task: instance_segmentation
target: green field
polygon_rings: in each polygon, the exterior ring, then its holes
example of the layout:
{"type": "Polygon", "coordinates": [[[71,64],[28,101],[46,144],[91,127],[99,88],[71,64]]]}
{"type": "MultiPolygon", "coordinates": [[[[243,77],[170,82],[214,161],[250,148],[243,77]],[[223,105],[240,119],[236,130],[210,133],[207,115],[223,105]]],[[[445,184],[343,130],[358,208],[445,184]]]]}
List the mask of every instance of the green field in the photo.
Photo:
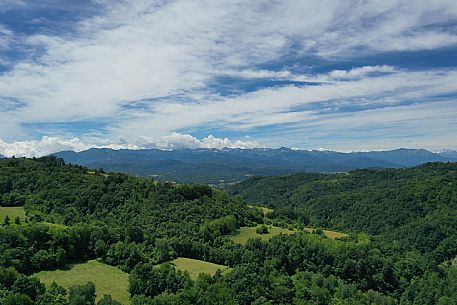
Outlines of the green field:
{"type": "MultiPolygon", "coordinates": [[[[344,233],[328,230],[322,230],[326,237],[334,239],[338,238],[347,237],[348,235],[344,233]]],[[[306,231],[312,233],[315,231],[316,231],[316,229],[310,228],[305,228],[306,231]]]]}
{"type": "Polygon", "coordinates": [[[40,222],[40,223],[45,225],[49,227],[49,231],[52,233],[54,233],[58,231],[63,230],[67,228],[67,226],[59,224],[52,223],[43,221],[44,222],[40,222]]]}
{"type": "Polygon", "coordinates": [[[217,270],[225,271],[230,269],[229,267],[199,260],[192,259],[188,258],[179,257],[171,262],[175,266],[177,270],[187,271],[193,280],[197,279],[199,274],[202,273],[213,275],[217,272],[217,270]]]}
{"type": "Polygon", "coordinates": [[[75,264],[68,270],[43,271],[35,274],[40,280],[48,286],[54,282],[66,288],[67,288],[73,285],[86,283],[90,281],[94,283],[96,287],[97,301],[105,294],[109,294],[116,300],[124,304],[129,304],[130,295],[128,291],[129,285],[129,275],[115,267],[104,264],[95,260],[91,260],[84,263],[75,264]]]}
{"type": "MultiPolygon", "coordinates": [[[[229,237],[232,240],[236,243],[243,245],[245,245],[248,240],[252,238],[260,238],[263,240],[267,240],[277,235],[282,234],[290,235],[296,233],[297,231],[282,228],[273,226],[268,226],[268,234],[260,234],[256,233],[256,227],[241,227],[239,231],[229,237]]],[[[339,232],[327,230],[322,230],[327,237],[332,239],[344,237],[348,236],[347,234],[339,232]]],[[[305,231],[312,233],[317,229],[309,228],[305,228],[305,231]]]]}
{"type": "Polygon", "coordinates": [[[3,223],[3,221],[6,215],[8,215],[10,219],[11,223],[14,223],[15,218],[18,216],[20,217],[21,221],[25,221],[26,217],[24,209],[21,207],[0,207],[0,222],[3,223]]]}
{"type": "Polygon", "coordinates": [[[273,226],[268,226],[268,234],[256,234],[256,227],[241,227],[238,232],[229,237],[230,239],[239,244],[244,245],[249,239],[254,238],[260,238],[263,240],[267,240],[277,235],[282,234],[286,234],[288,235],[296,233],[295,231],[281,228],[273,226]]]}
{"type": "Polygon", "coordinates": [[[264,216],[265,216],[270,213],[274,211],[273,209],[265,207],[260,206],[248,205],[248,207],[260,209],[262,212],[264,216]]]}

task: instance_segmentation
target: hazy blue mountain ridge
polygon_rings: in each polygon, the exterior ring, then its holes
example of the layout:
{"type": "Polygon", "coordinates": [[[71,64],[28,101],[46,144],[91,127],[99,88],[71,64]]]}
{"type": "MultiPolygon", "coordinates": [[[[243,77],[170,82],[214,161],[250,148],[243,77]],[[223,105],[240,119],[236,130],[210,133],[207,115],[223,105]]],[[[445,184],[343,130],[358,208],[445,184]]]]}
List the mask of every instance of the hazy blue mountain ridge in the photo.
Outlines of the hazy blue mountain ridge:
{"type": "Polygon", "coordinates": [[[300,172],[317,172],[321,173],[338,172],[345,172],[360,168],[393,168],[410,167],[429,162],[438,162],[457,161],[457,153],[453,154],[448,151],[444,154],[431,152],[423,149],[399,149],[388,151],[356,152],[348,153],[329,151],[317,151],[297,150],[286,148],[272,149],[266,148],[244,149],[198,149],[166,150],[153,149],[131,150],[124,149],[120,150],[93,148],[82,152],[64,151],[53,154],[69,163],[78,164],[93,168],[102,168],[106,170],[136,174],[142,176],[152,176],[160,180],[168,180],[182,182],[197,182],[215,184],[233,183],[255,175],[264,176],[300,172]]]}

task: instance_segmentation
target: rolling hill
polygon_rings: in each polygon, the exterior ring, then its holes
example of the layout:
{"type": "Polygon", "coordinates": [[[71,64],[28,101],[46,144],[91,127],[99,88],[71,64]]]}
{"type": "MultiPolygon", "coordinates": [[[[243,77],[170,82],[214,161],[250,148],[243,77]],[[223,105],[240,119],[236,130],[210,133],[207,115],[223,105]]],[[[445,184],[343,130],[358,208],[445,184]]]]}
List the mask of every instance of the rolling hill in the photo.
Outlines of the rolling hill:
{"type": "Polygon", "coordinates": [[[457,252],[457,163],[430,163],[411,168],[391,169],[362,169],[340,174],[304,173],[273,177],[255,177],[233,186],[231,191],[249,200],[249,205],[241,199],[205,185],[164,183],[145,178],[90,169],[77,165],[67,165],[61,159],[45,157],[37,159],[12,158],[0,160],[0,192],[2,204],[25,209],[28,214],[28,222],[1,224],[0,229],[0,280],[2,287],[0,304],[58,304],[83,304],[95,304],[96,297],[102,297],[99,304],[118,304],[112,298],[126,304],[130,293],[132,305],[161,304],[306,304],[451,304],[457,297],[457,269],[455,263],[457,252]],[[334,240],[324,228],[341,229],[348,234],[334,240]],[[265,215],[257,205],[275,207],[265,215]],[[257,232],[258,227],[265,227],[268,231],[257,232]],[[230,268],[229,273],[216,270],[230,268]],[[64,287],[50,283],[54,280],[64,287]],[[202,271],[209,274],[197,276],[202,271]]]}
{"type": "Polygon", "coordinates": [[[441,252],[444,245],[457,242],[453,237],[457,232],[456,218],[457,200],[457,163],[428,163],[413,168],[397,169],[363,169],[337,174],[308,174],[304,173],[272,177],[254,177],[228,188],[231,194],[240,196],[253,204],[263,205],[276,210],[285,217],[296,218],[314,227],[330,228],[347,232],[364,232],[374,235],[381,235],[389,241],[397,240],[405,244],[414,245],[414,248],[424,252],[435,251],[434,255],[448,255],[441,252]]]}

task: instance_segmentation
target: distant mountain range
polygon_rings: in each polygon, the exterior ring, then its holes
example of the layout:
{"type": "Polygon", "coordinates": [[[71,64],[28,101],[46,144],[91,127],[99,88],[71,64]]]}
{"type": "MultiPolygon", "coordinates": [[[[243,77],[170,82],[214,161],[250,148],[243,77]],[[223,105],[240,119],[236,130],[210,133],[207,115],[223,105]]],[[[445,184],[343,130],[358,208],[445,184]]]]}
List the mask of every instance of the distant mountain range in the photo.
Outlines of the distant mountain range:
{"type": "Polygon", "coordinates": [[[65,151],[52,154],[58,157],[62,158],[68,163],[78,164],[93,168],[102,168],[106,170],[136,174],[142,176],[151,176],[159,180],[163,180],[183,182],[196,182],[220,185],[243,180],[248,177],[258,175],[264,176],[298,172],[345,172],[360,168],[394,168],[409,167],[428,162],[436,162],[457,161],[457,152],[449,151],[435,153],[422,149],[400,149],[389,151],[378,151],[345,153],[330,151],[318,151],[296,150],[287,148],[271,149],[266,148],[246,149],[187,149],[167,151],[155,149],[131,150],[94,149],[80,152],[65,151]]]}
{"type": "Polygon", "coordinates": [[[457,151],[449,150],[444,150],[437,152],[437,154],[446,159],[455,160],[457,160],[457,151]]]}

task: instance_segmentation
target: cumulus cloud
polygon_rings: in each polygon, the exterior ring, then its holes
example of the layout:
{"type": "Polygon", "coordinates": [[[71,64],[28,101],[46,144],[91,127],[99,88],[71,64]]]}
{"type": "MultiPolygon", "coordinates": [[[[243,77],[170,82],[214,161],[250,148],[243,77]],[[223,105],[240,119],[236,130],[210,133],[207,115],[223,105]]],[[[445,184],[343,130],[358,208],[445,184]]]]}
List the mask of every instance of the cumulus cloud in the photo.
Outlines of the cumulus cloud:
{"type": "Polygon", "coordinates": [[[231,140],[227,138],[218,138],[210,135],[200,140],[197,138],[189,134],[182,134],[174,132],[171,134],[166,136],[160,137],[157,141],[153,141],[147,146],[151,147],[170,150],[179,149],[189,148],[193,149],[200,148],[213,148],[217,149],[230,148],[235,148],[248,149],[252,148],[259,147],[259,143],[249,140],[231,140]]]}
{"type": "Polygon", "coordinates": [[[66,150],[81,151],[90,148],[92,145],[84,143],[78,138],[68,139],[62,139],[55,137],[48,137],[44,136],[41,140],[37,140],[17,141],[8,143],[0,139],[0,154],[10,157],[11,156],[24,157],[43,156],[54,152],[66,150]]]}
{"type": "Polygon", "coordinates": [[[259,143],[249,140],[231,140],[227,138],[219,138],[209,135],[201,140],[189,134],[182,134],[174,132],[172,134],[155,139],[146,138],[144,137],[136,139],[134,143],[128,142],[122,138],[115,142],[105,139],[101,142],[91,142],[92,139],[85,139],[75,138],[67,139],[56,137],[49,137],[45,136],[40,140],[28,140],[22,141],[6,142],[0,139],[0,154],[9,157],[13,156],[20,157],[38,157],[48,155],[55,152],[64,151],[68,150],[77,152],[93,148],[130,149],[142,149],[153,148],[165,150],[170,150],[190,148],[191,149],[203,148],[207,149],[212,148],[218,149],[229,148],[239,148],[243,149],[259,147],[259,143]]]}

